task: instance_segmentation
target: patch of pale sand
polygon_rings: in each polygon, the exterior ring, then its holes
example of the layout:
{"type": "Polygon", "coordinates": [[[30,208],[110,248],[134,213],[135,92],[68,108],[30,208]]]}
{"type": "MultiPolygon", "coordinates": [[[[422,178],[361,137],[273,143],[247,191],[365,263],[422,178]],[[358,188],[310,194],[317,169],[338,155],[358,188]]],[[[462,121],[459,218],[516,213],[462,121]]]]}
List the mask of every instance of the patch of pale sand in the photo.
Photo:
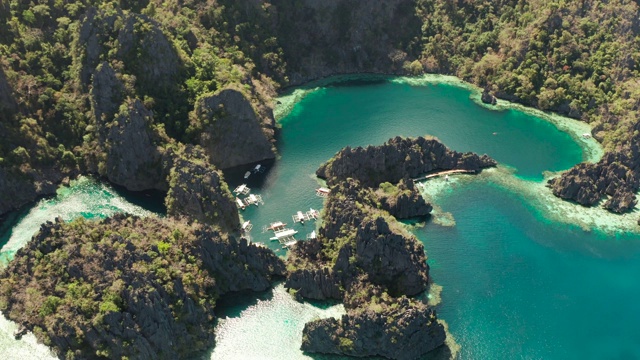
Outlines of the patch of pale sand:
{"type": "Polygon", "coordinates": [[[607,234],[640,233],[640,228],[637,223],[640,214],[640,210],[637,205],[631,212],[623,214],[615,214],[608,211],[601,206],[585,207],[575,203],[563,200],[553,195],[551,189],[545,186],[547,180],[558,174],[547,173],[544,180],[539,182],[522,179],[513,175],[513,170],[502,166],[496,168],[486,169],[477,175],[450,176],[449,185],[440,179],[432,179],[422,183],[422,192],[426,199],[437,205],[438,198],[450,195],[457,187],[464,186],[472,181],[482,181],[494,184],[501,188],[516,194],[533,207],[537,215],[549,221],[578,226],[587,231],[600,231],[607,234]]]}
{"type": "Polygon", "coordinates": [[[299,88],[291,91],[278,97],[276,105],[273,110],[274,117],[277,122],[281,122],[281,120],[288,116],[294,109],[295,105],[299,103],[308,95],[312,93],[321,89],[321,87],[314,87],[310,88],[299,88]]]}

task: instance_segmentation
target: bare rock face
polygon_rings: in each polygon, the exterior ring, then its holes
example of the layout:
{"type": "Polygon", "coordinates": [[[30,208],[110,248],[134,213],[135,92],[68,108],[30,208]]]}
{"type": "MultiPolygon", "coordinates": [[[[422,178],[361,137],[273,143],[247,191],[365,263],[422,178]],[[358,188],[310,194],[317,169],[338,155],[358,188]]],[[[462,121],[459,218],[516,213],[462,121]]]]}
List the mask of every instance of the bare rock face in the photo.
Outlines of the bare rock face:
{"type": "Polygon", "coordinates": [[[245,240],[226,235],[211,227],[197,223],[190,224],[173,219],[141,218],[123,215],[117,215],[98,222],[81,220],[66,224],[61,220],[43,225],[40,231],[25,247],[18,251],[13,261],[0,272],[0,304],[3,314],[33,332],[40,341],[49,344],[61,358],[90,359],[96,358],[129,359],[182,359],[194,357],[214,344],[213,323],[215,302],[227,293],[238,291],[262,291],[270,287],[272,279],[285,273],[284,263],[268,249],[249,245],[245,240]]]}
{"type": "Polygon", "coordinates": [[[420,194],[413,180],[409,179],[402,179],[396,187],[392,187],[391,192],[386,192],[384,188],[375,192],[379,199],[382,209],[386,210],[397,219],[406,219],[424,217],[429,216],[433,208],[420,194]]]}
{"type": "Polygon", "coordinates": [[[214,165],[223,169],[268,159],[275,159],[275,151],[273,145],[265,133],[263,126],[250,102],[241,92],[231,89],[226,89],[217,94],[201,99],[197,104],[193,115],[198,126],[202,128],[197,140],[204,149],[214,165]]]}
{"type": "Polygon", "coordinates": [[[92,79],[92,88],[90,92],[92,109],[96,123],[100,131],[98,135],[101,141],[105,141],[107,134],[106,127],[114,118],[118,111],[119,107],[124,101],[124,89],[113,68],[108,63],[104,62],[97,67],[92,79]]]}
{"type": "Polygon", "coordinates": [[[577,165],[560,176],[549,181],[548,185],[556,196],[565,199],[572,200],[582,205],[589,206],[595,205],[607,195],[611,198],[605,202],[604,207],[612,212],[621,213],[631,210],[636,204],[635,194],[640,188],[640,135],[637,135],[617,153],[607,153],[597,164],[582,163],[577,165]]]}
{"type": "Polygon", "coordinates": [[[396,230],[392,231],[388,222],[382,216],[374,219],[364,219],[357,231],[355,238],[355,247],[354,252],[356,265],[365,272],[372,283],[383,285],[393,295],[416,295],[426,290],[429,278],[428,274],[429,270],[426,262],[426,258],[422,244],[414,238],[410,238],[396,230]]]}
{"type": "Polygon", "coordinates": [[[105,141],[106,167],[103,174],[113,183],[125,186],[128,190],[137,191],[152,189],[167,190],[166,173],[163,171],[161,149],[154,141],[156,136],[150,128],[152,121],[153,113],[146,109],[138,99],[129,102],[109,125],[105,141]]]}
{"type": "Polygon", "coordinates": [[[493,96],[486,88],[481,95],[481,101],[486,104],[496,105],[497,104],[497,100],[495,96],[493,96]]]}
{"type": "Polygon", "coordinates": [[[303,333],[302,350],[314,353],[345,355],[361,357],[374,356],[381,356],[389,359],[408,360],[416,359],[433,350],[443,345],[446,338],[446,334],[443,326],[437,322],[435,311],[422,303],[403,297],[395,299],[378,290],[375,298],[367,296],[361,300],[360,306],[344,315],[340,319],[330,318],[313,321],[306,324],[303,333]]]}
{"type": "Polygon", "coordinates": [[[363,186],[376,187],[383,182],[396,183],[406,177],[414,178],[429,172],[441,170],[461,169],[479,172],[483,168],[495,166],[497,163],[486,155],[480,156],[473,153],[461,153],[450,150],[436,139],[422,137],[414,138],[406,138],[396,137],[379,146],[358,147],[354,149],[347,147],[340,151],[328,162],[322,165],[316,172],[317,176],[327,180],[327,184],[332,185],[349,178],[357,179],[363,186]]]}
{"type": "Polygon", "coordinates": [[[206,156],[202,151],[191,146],[187,146],[183,151],[170,152],[166,155],[173,158],[168,180],[169,188],[165,201],[169,215],[180,216],[185,216],[203,223],[212,224],[217,224],[223,231],[234,232],[240,229],[238,210],[233,197],[224,181],[222,173],[214,167],[206,162],[206,156]]]}

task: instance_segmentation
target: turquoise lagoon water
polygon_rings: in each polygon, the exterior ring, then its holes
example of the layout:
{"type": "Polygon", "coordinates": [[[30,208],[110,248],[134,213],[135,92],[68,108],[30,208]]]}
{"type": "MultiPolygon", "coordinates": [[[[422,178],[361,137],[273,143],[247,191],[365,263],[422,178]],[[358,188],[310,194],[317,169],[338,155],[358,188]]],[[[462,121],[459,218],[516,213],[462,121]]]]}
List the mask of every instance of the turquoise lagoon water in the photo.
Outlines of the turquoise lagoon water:
{"type": "MultiPolygon", "coordinates": [[[[379,79],[375,81],[341,82],[309,91],[280,122],[282,126],[279,142],[280,159],[265,173],[252,175],[246,183],[266,201],[263,206],[247,208],[241,215],[254,224],[252,241],[263,242],[284,256],[284,250],[259,229],[273,221],[284,221],[299,232],[299,239],[316,228],[315,222],[293,225],[291,217],[296,211],[322,207],[322,200],[314,195],[319,184],[313,172],[344,146],[379,144],[394,136],[434,135],[454,150],[487,153],[508,168],[489,176],[464,176],[447,183],[427,183],[426,187],[439,186],[432,196],[442,212],[450,212],[456,226],[441,226],[432,221],[414,230],[427,249],[433,279],[442,287],[442,303],[437,306],[438,315],[448,323],[451,332],[461,346],[460,359],[640,359],[640,281],[640,237],[629,233],[610,233],[555,221],[540,204],[546,202],[540,191],[524,191],[541,186],[543,172],[564,170],[587,158],[580,145],[580,139],[558,130],[553,124],[522,111],[489,109],[470,100],[471,90],[448,84],[415,84],[405,81],[379,79]],[[516,179],[504,182],[504,176],[516,179]]],[[[338,315],[343,311],[340,305],[299,303],[293,302],[280,285],[255,300],[232,299],[219,307],[220,320],[216,323],[217,345],[205,358],[218,359],[291,359],[314,358],[299,351],[301,329],[309,319],[338,315]]],[[[7,226],[14,230],[8,244],[21,244],[46,216],[49,211],[45,200],[7,226]],[[30,230],[16,231],[26,222],[32,224],[30,230]]],[[[17,353],[18,345],[0,332],[0,352],[17,353]]],[[[242,175],[246,169],[226,173],[231,188],[243,182],[242,175]]],[[[91,209],[77,211],[70,205],[68,217],[80,215],[91,216],[91,209]]]]}

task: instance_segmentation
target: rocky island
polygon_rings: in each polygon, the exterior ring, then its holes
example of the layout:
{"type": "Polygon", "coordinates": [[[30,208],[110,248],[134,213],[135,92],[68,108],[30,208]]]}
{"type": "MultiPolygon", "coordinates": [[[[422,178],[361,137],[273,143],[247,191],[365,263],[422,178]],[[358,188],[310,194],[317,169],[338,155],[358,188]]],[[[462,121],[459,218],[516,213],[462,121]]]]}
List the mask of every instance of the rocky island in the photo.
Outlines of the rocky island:
{"type": "Polygon", "coordinates": [[[340,319],[324,319],[307,323],[304,330],[302,347],[303,351],[358,356],[381,356],[392,359],[414,359],[442,346],[446,337],[444,327],[438,321],[434,310],[423,302],[412,297],[425,291],[429,285],[429,270],[423,245],[399,223],[398,219],[428,216],[431,208],[419,194],[411,178],[435,171],[457,169],[479,171],[483,168],[495,166],[496,162],[487,156],[451,151],[436,139],[421,137],[413,139],[396,137],[381,146],[369,146],[365,148],[345,148],[318,169],[317,175],[325,179],[331,190],[323,212],[323,222],[316,239],[298,243],[292,250],[287,260],[288,271],[286,286],[299,298],[322,299],[336,299],[344,302],[347,313],[340,319]]]}
{"type": "Polygon", "coordinates": [[[343,300],[348,311],[344,318],[314,321],[305,327],[303,348],[309,352],[413,358],[440,346],[446,336],[432,309],[413,297],[428,288],[429,273],[423,247],[396,220],[428,215],[432,207],[419,196],[411,178],[432,171],[458,169],[477,171],[496,164],[490,158],[452,152],[434,139],[393,139],[383,146],[343,150],[316,172],[332,187],[318,239],[296,245],[287,261],[288,272],[271,252],[248,245],[236,235],[239,225],[238,211],[220,170],[276,157],[277,128],[272,113],[274,98],[281,89],[335,74],[372,73],[415,75],[426,73],[452,74],[485,89],[480,100],[493,105],[497,97],[580,119],[593,125],[592,136],[605,145],[607,153],[597,164],[581,163],[548,183],[554,195],[587,206],[600,205],[618,214],[635,208],[640,181],[637,67],[638,3],[633,1],[539,2],[470,2],[455,5],[445,0],[396,0],[380,2],[328,1],[173,1],[112,1],[0,2],[0,217],[46,195],[53,195],[60,184],[81,174],[91,174],[133,191],[156,189],[164,192],[168,215],[181,218],[147,219],[119,216],[99,222],[48,223],[0,274],[0,308],[64,357],[173,358],[192,354],[213,344],[210,322],[216,298],[233,291],[266,289],[273,276],[287,276],[287,285],[299,298],[343,300]],[[391,350],[398,347],[406,349],[402,354],[391,350]]]}
{"type": "Polygon", "coordinates": [[[82,217],[67,224],[61,221],[45,223],[25,248],[19,250],[14,259],[0,274],[0,309],[6,316],[34,333],[38,340],[51,347],[60,358],[71,359],[109,358],[114,359],[169,359],[190,358],[214,345],[215,302],[227,293],[242,291],[262,291],[269,288],[272,280],[285,274],[285,264],[268,249],[248,244],[246,240],[225,233],[214,227],[174,219],[140,218],[124,215],[117,215],[100,221],[85,221],[82,217]]]}

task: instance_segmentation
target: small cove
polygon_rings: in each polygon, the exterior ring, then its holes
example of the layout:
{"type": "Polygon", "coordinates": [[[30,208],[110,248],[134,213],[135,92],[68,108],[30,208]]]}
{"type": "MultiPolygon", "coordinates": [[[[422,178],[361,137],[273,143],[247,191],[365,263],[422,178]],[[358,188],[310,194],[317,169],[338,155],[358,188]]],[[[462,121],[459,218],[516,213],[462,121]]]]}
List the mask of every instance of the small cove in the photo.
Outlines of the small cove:
{"type": "MultiPolygon", "coordinates": [[[[541,194],[545,171],[561,171],[593,156],[583,151],[576,138],[537,116],[510,108],[491,109],[472,101],[477,94],[457,84],[418,82],[413,79],[390,79],[377,77],[374,81],[340,81],[308,91],[290,106],[288,115],[281,119],[280,159],[264,174],[253,174],[246,183],[264,198],[265,204],[242,211],[243,218],[253,221],[253,241],[264,242],[284,256],[281,246],[267,240],[271,235],[261,232],[261,227],[279,219],[299,231],[298,239],[315,229],[315,222],[293,226],[291,216],[297,211],[322,208],[322,199],[315,196],[315,169],[344,146],[380,144],[393,136],[434,135],[454,150],[486,153],[498,160],[506,169],[478,176],[462,176],[447,184],[436,181],[427,184],[427,190],[442,211],[451,213],[456,226],[448,227],[431,222],[414,231],[427,250],[434,280],[443,287],[439,316],[446,321],[461,347],[462,358],[627,358],[640,357],[640,339],[633,319],[640,319],[640,307],[634,304],[640,293],[634,274],[640,273],[640,241],[635,234],[621,233],[613,236],[588,226],[578,226],[554,220],[543,207],[547,198],[541,194]]],[[[225,317],[216,325],[220,331],[211,359],[306,358],[298,349],[302,320],[339,314],[340,309],[294,303],[279,285],[272,294],[255,302],[241,303],[220,310],[225,317]]],[[[9,231],[23,240],[8,240],[6,231],[1,232],[3,253],[14,251],[37,230],[41,222],[52,218],[57,205],[69,210],[65,219],[77,216],[105,216],[119,210],[148,216],[149,211],[129,203],[126,198],[106,196],[101,184],[94,182],[74,197],[62,193],[55,204],[39,202],[9,231]],[[20,228],[25,220],[33,226],[20,228]],[[95,207],[85,206],[96,198],[95,207]]],[[[232,189],[244,180],[232,172],[226,175],[232,189]]]]}

